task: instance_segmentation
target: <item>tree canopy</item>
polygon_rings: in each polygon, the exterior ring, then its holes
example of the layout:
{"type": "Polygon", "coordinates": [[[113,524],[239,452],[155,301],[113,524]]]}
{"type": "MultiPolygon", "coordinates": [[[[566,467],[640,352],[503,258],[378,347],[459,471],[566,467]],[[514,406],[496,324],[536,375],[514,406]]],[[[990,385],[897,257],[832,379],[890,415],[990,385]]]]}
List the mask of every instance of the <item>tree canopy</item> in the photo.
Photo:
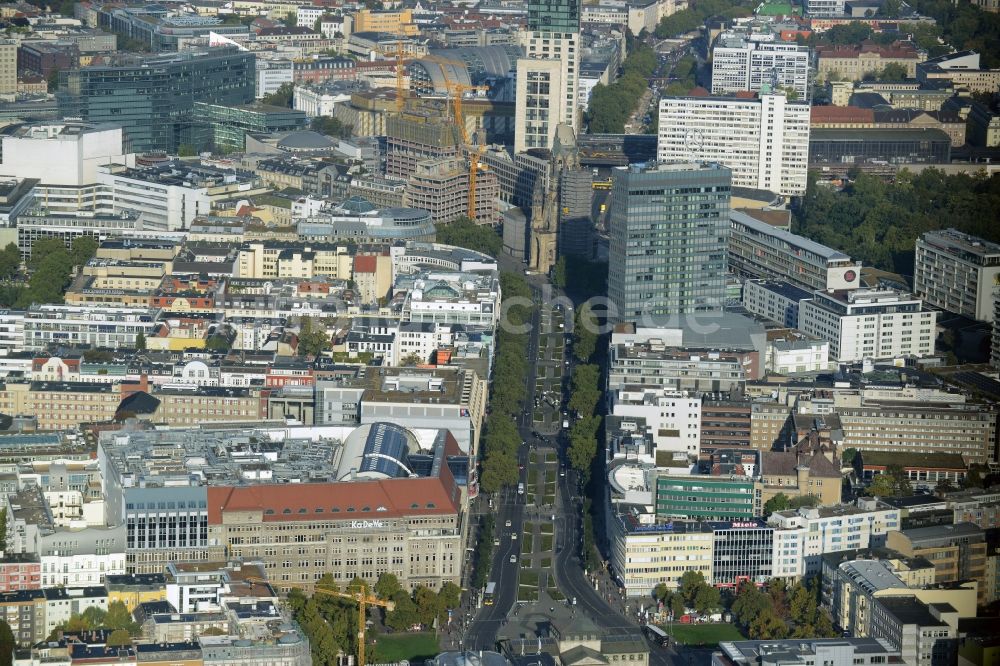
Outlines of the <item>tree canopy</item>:
{"type": "Polygon", "coordinates": [[[282,84],[275,92],[265,95],[261,100],[262,104],[273,106],[291,108],[293,104],[294,96],[294,84],[290,82],[282,84]]]}
{"type": "Polygon", "coordinates": [[[503,246],[502,241],[496,230],[489,226],[477,224],[467,216],[460,216],[446,224],[436,225],[436,240],[440,243],[471,249],[495,257],[499,256],[503,246]]]}
{"type": "Polygon", "coordinates": [[[952,227],[992,242],[1000,242],[1000,226],[993,215],[983,215],[983,211],[1000,210],[1000,175],[970,174],[947,175],[937,169],[927,169],[918,174],[903,170],[896,175],[894,183],[887,183],[878,177],[862,173],[854,174],[854,181],[842,191],[836,191],[817,182],[815,173],[811,172],[806,194],[796,214],[796,231],[807,237],[840,250],[868,265],[912,276],[915,239],[925,232],[952,227]]]}
{"type": "Polygon", "coordinates": [[[656,38],[674,38],[699,29],[705,24],[706,19],[715,16],[719,16],[730,19],[749,16],[755,3],[738,0],[692,0],[687,8],[663,18],[658,25],[655,31],[656,38]]]}
{"type": "Polygon", "coordinates": [[[632,53],[628,55],[624,63],[622,76],[610,85],[597,84],[592,90],[587,113],[588,133],[624,133],[626,123],[636,108],[642,95],[649,89],[649,79],[657,69],[657,60],[655,52],[646,44],[637,44],[632,53]]]}

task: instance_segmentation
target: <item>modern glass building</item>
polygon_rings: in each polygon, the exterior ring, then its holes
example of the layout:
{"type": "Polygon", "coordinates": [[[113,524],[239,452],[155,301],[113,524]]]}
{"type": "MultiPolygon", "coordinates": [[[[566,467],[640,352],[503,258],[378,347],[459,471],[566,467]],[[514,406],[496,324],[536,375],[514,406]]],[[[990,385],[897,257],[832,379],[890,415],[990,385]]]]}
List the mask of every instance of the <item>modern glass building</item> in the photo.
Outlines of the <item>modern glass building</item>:
{"type": "Polygon", "coordinates": [[[614,171],[609,225],[610,237],[608,296],[618,311],[608,313],[614,321],[639,321],[651,317],[720,310],[725,300],[731,171],[717,164],[679,163],[653,163],[619,168],[614,171]]]}
{"type": "Polygon", "coordinates": [[[560,33],[578,33],[580,29],[580,0],[530,0],[527,4],[528,15],[527,20],[527,30],[534,31],[560,33]]]}
{"type": "Polygon", "coordinates": [[[253,102],[255,93],[255,56],[232,47],[218,47],[205,50],[154,56],[125,56],[115,64],[79,68],[62,73],[58,95],[60,111],[64,117],[79,117],[91,123],[111,122],[124,127],[127,152],[165,151],[176,154],[181,145],[197,146],[197,127],[193,112],[195,101],[225,105],[241,105],[253,102]]]}
{"type": "Polygon", "coordinates": [[[275,132],[304,130],[310,121],[303,111],[282,107],[258,104],[229,106],[204,102],[195,102],[193,114],[194,123],[197,129],[196,136],[196,145],[199,150],[208,150],[213,149],[224,152],[245,150],[246,135],[256,133],[267,134],[275,132]]]}

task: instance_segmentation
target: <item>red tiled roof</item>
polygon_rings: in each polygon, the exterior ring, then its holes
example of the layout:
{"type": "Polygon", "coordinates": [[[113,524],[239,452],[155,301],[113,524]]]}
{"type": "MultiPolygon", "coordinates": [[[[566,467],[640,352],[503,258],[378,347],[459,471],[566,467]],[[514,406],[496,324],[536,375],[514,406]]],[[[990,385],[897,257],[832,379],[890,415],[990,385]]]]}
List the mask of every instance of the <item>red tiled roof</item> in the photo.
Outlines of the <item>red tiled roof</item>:
{"type": "Polygon", "coordinates": [[[354,259],[354,273],[375,273],[377,269],[377,257],[372,255],[357,255],[354,259]]]}
{"type": "Polygon", "coordinates": [[[697,97],[706,97],[710,96],[710,92],[703,87],[699,86],[694,88],[688,92],[688,96],[697,97]]]}
{"type": "Polygon", "coordinates": [[[370,481],[294,484],[263,484],[241,487],[208,487],[209,519],[210,524],[221,524],[223,512],[262,511],[264,522],[374,519],[421,515],[446,515],[458,512],[458,488],[452,483],[453,492],[448,491],[444,478],[413,478],[370,481]]]}
{"type": "Polygon", "coordinates": [[[737,91],[733,96],[737,98],[744,99],[755,99],[758,95],[752,91],[737,91]]]}

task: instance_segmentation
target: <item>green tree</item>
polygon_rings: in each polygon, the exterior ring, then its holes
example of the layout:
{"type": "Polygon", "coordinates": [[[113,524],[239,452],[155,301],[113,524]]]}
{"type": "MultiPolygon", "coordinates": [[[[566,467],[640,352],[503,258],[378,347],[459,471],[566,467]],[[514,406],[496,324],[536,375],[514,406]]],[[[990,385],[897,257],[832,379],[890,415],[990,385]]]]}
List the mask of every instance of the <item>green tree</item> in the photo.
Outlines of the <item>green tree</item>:
{"type": "Polygon", "coordinates": [[[565,288],[567,283],[567,261],[565,255],[558,258],[552,269],[552,281],[553,285],[560,289],[565,288]]]}
{"type": "Polygon", "coordinates": [[[693,607],[695,599],[698,593],[703,586],[707,585],[705,578],[702,572],[693,570],[689,570],[682,575],[679,582],[678,591],[687,606],[693,607]]]}
{"type": "Polygon", "coordinates": [[[844,449],[842,453],[842,462],[846,465],[852,465],[856,458],[858,453],[857,448],[849,447],[844,449]]]}
{"type": "Polygon", "coordinates": [[[113,630],[125,630],[131,634],[138,633],[138,625],[134,622],[133,618],[126,605],[120,601],[112,601],[108,606],[105,618],[103,623],[103,627],[113,630]]]}
{"type": "Polygon", "coordinates": [[[267,105],[281,107],[291,108],[294,96],[294,83],[288,82],[283,84],[273,93],[266,95],[261,99],[261,103],[267,105]]]}
{"type": "Polygon", "coordinates": [[[516,458],[512,455],[504,452],[498,453],[488,453],[482,465],[481,484],[483,490],[488,493],[495,493],[504,487],[515,486],[518,482],[518,471],[516,458]]]}
{"type": "Polygon", "coordinates": [[[11,242],[0,251],[0,280],[5,280],[14,277],[19,269],[21,263],[20,252],[16,244],[11,242]]]}
{"type": "Polygon", "coordinates": [[[8,623],[4,620],[0,620],[0,666],[11,666],[14,649],[16,648],[16,640],[8,623]]]}
{"type": "Polygon", "coordinates": [[[764,515],[769,515],[777,511],[787,510],[789,507],[789,497],[783,493],[778,493],[765,502],[763,509],[764,515]]]}
{"type": "Polygon", "coordinates": [[[312,317],[306,316],[301,319],[300,326],[300,331],[298,337],[298,353],[303,356],[314,357],[320,354],[330,348],[330,339],[325,330],[320,326],[314,324],[312,317]]]}
{"type": "Polygon", "coordinates": [[[907,80],[908,74],[906,68],[902,65],[897,63],[888,63],[877,75],[877,79],[882,82],[898,82],[907,80]]]}
{"type": "Polygon", "coordinates": [[[414,591],[413,598],[416,605],[418,618],[420,623],[425,626],[431,626],[438,615],[440,611],[440,601],[438,596],[434,591],[427,587],[423,586],[417,586],[414,591]]]}
{"type": "Polygon", "coordinates": [[[222,352],[227,352],[230,348],[230,343],[226,335],[214,334],[207,339],[205,348],[209,351],[222,352]]]}
{"type": "Polygon", "coordinates": [[[98,241],[92,236],[88,235],[84,235],[76,238],[72,241],[70,254],[71,254],[72,261],[75,266],[81,267],[95,255],[99,245],[98,241]]]}
{"type": "Polygon", "coordinates": [[[499,256],[502,251],[502,240],[495,229],[488,225],[478,224],[467,216],[460,216],[446,224],[436,225],[436,240],[440,243],[461,247],[484,253],[493,257],[499,256]]]}
{"type": "Polygon", "coordinates": [[[327,135],[342,138],[350,137],[352,133],[352,127],[343,123],[336,118],[328,116],[318,116],[313,118],[310,125],[312,130],[327,135]]]}
{"type": "Polygon", "coordinates": [[[53,93],[57,91],[59,87],[60,77],[60,69],[57,67],[53,67],[47,78],[47,88],[49,93],[53,93]]]}
{"type": "Polygon", "coordinates": [[[579,472],[585,481],[589,479],[590,469],[598,450],[597,434],[601,421],[600,416],[592,415],[577,420],[570,429],[569,438],[568,458],[571,466],[579,472]]]}
{"type": "Polygon", "coordinates": [[[705,583],[699,588],[694,599],[694,607],[700,614],[706,614],[715,612],[722,608],[721,595],[719,589],[705,583]]]}
{"type": "Polygon", "coordinates": [[[403,588],[396,575],[389,572],[382,572],[379,576],[374,587],[375,594],[382,599],[393,599],[398,591],[402,591],[403,588]]]}
{"type": "Polygon", "coordinates": [[[4,553],[7,548],[7,528],[8,519],[6,506],[0,509],[0,553],[4,553]]]}
{"type": "Polygon", "coordinates": [[[449,581],[443,584],[438,593],[442,607],[445,609],[454,609],[460,606],[461,600],[461,588],[457,585],[449,581]]]}
{"type": "Polygon", "coordinates": [[[106,645],[109,647],[119,647],[131,645],[131,637],[128,631],[124,629],[117,629],[112,631],[106,640],[106,645]]]}
{"type": "Polygon", "coordinates": [[[755,640],[766,640],[781,639],[787,637],[788,633],[788,626],[772,609],[768,608],[753,618],[748,626],[748,632],[751,638],[755,640]]]}
{"type": "Polygon", "coordinates": [[[406,631],[419,622],[417,607],[413,600],[404,592],[400,590],[394,598],[395,604],[394,609],[386,614],[386,625],[397,631],[406,631]]]}
{"type": "Polygon", "coordinates": [[[574,324],[573,339],[573,351],[578,360],[585,362],[589,361],[596,350],[598,335],[598,322],[589,304],[585,303],[576,309],[576,320],[574,324]]]}
{"type": "Polygon", "coordinates": [[[136,351],[144,351],[147,349],[147,345],[145,335],[141,329],[136,335],[135,346],[136,351]]]}
{"type": "Polygon", "coordinates": [[[178,157],[193,157],[198,155],[198,150],[194,145],[186,143],[178,145],[178,157]]]}
{"type": "Polygon", "coordinates": [[[771,598],[750,581],[744,581],[739,584],[731,610],[738,621],[746,627],[752,620],[766,610],[773,612],[771,598]]]}

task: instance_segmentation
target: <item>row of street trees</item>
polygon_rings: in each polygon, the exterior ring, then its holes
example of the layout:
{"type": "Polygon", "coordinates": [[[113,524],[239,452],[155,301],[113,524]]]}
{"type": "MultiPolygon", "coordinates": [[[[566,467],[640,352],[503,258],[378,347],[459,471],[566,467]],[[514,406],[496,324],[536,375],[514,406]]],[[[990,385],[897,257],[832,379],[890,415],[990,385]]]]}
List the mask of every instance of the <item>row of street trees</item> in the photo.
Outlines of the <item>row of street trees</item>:
{"type": "Polygon", "coordinates": [[[630,45],[630,53],[623,64],[623,75],[610,85],[597,84],[592,91],[587,113],[588,128],[590,133],[623,133],[629,117],[636,109],[640,99],[649,88],[649,80],[657,68],[657,60],[655,52],[647,45],[637,42],[630,45]]]}
{"type": "Polygon", "coordinates": [[[499,327],[490,398],[490,413],[486,421],[480,447],[485,453],[482,463],[480,481],[483,490],[492,494],[505,486],[517,485],[518,480],[517,450],[522,441],[516,425],[516,418],[526,397],[526,386],[528,370],[528,335],[514,330],[531,323],[534,307],[516,303],[532,300],[532,292],[524,278],[518,274],[503,272],[500,277],[504,301],[501,307],[503,319],[510,324],[499,327]]]}
{"type": "Polygon", "coordinates": [[[836,637],[836,633],[829,612],[819,606],[818,578],[814,577],[806,585],[798,581],[789,587],[782,578],[772,578],[762,590],[750,581],[744,581],[738,587],[731,608],[732,613],[738,622],[747,628],[748,636],[755,640],[766,640],[788,638],[836,637]]]}

